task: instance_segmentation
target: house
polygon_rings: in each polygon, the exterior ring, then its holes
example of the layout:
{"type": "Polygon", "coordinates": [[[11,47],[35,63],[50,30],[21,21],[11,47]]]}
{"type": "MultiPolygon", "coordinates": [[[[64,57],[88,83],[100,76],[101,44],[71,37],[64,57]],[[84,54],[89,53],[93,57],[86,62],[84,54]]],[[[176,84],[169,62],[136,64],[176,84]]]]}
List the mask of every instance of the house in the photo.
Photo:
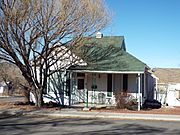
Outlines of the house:
{"type": "Polygon", "coordinates": [[[76,94],[80,96],[72,96],[72,102],[86,102],[88,95],[88,102],[99,103],[111,104],[115,103],[114,93],[118,91],[124,91],[131,94],[134,98],[139,99],[140,95],[140,101],[147,99],[151,100],[153,98],[154,78],[153,78],[149,68],[146,64],[142,62],[127,52],[126,51],[124,37],[114,36],[115,37],[110,37],[94,38],[88,40],[88,41],[81,51],[82,52],[84,51],[86,55],[88,55],[87,59],[85,58],[83,59],[87,62],[87,66],[74,66],[70,68],[71,71],[74,75],[75,81],[74,85],[76,86],[73,90],[76,94]],[[89,63],[88,59],[92,59],[89,63]]]}
{"type": "Polygon", "coordinates": [[[1,81],[0,84],[0,97],[3,96],[8,96],[4,93],[7,91],[7,86],[5,82],[1,81]]]}
{"type": "Polygon", "coordinates": [[[0,82],[0,96],[2,96],[4,92],[4,86],[5,86],[3,82],[0,82]]]}
{"type": "Polygon", "coordinates": [[[155,92],[155,98],[163,104],[165,104],[171,106],[180,106],[180,68],[156,68],[152,70],[154,70],[154,74],[158,77],[157,84],[157,90],[155,92]]]}
{"type": "MultiPolygon", "coordinates": [[[[106,36],[98,35],[95,37],[87,37],[80,47],[75,50],[68,50],[68,47],[62,46],[59,48],[63,50],[62,54],[67,53],[61,56],[65,60],[58,63],[64,66],[67,68],[63,68],[48,78],[47,89],[44,90],[43,98],[44,102],[49,102],[51,101],[56,102],[62,105],[72,105],[82,103],[86,103],[86,107],[98,105],[98,104],[105,105],[116,105],[115,97],[115,93],[120,92],[126,93],[132,97],[130,98],[138,101],[138,110],[145,100],[154,100],[154,89],[156,86],[156,78],[153,74],[150,68],[144,63],[126,51],[125,41],[123,36],[106,36]]],[[[34,101],[33,94],[30,100],[34,101]]]]}
{"type": "Polygon", "coordinates": [[[114,96],[116,92],[125,92],[131,94],[132,97],[138,101],[140,107],[146,99],[150,100],[154,99],[154,93],[155,79],[152,74],[151,69],[144,63],[126,51],[125,41],[123,36],[106,36],[98,35],[95,37],[89,37],[84,41],[82,46],[76,50],[70,53],[78,57],[82,61],[81,64],[75,63],[60,73],[58,73],[51,78],[49,78],[49,82],[47,88],[47,90],[44,95],[44,101],[48,102],[53,99],[64,105],[70,105],[80,103],[86,103],[87,107],[90,105],[101,104],[115,104],[115,96],[114,96]],[[57,83],[53,80],[58,80],[58,78],[62,78],[57,83]],[[53,89],[57,89],[61,91],[55,92],[54,93],[53,89]]]}

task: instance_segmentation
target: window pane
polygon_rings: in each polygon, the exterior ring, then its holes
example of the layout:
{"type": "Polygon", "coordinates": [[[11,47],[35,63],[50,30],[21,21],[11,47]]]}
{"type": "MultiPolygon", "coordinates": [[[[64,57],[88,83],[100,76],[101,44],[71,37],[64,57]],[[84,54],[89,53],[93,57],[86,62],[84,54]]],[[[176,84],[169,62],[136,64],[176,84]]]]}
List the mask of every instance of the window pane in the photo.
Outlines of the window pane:
{"type": "Polygon", "coordinates": [[[77,77],[85,77],[85,74],[83,73],[77,73],[77,77]]]}
{"type": "Polygon", "coordinates": [[[84,89],[84,79],[78,79],[78,89],[84,89]]]}
{"type": "Polygon", "coordinates": [[[112,74],[107,74],[107,96],[112,96],[112,74]]]}
{"type": "Polygon", "coordinates": [[[125,93],[128,89],[128,74],[123,74],[123,91],[125,91],[125,93]]]}

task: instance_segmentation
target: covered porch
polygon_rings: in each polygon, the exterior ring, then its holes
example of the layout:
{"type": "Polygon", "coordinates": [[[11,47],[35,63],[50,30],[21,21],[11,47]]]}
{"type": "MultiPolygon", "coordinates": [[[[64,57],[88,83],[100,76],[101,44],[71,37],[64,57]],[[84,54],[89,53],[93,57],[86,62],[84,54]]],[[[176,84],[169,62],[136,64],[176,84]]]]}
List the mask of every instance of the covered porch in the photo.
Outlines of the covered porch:
{"type": "Polygon", "coordinates": [[[81,70],[77,70],[72,72],[71,87],[72,88],[71,95],[71,104],[86,103],[86,107],[90,107],[98,105],[114,105],[116,104],[115,97],[115,93],[120,92],[126,92],[132,96],[132,98],[136,99],[138,103],[139,109],[140,107],[144,101],[144,100],[148,98],[148,86],[149,76],[146,72],[134,71],[95,71],[81,70]]]}

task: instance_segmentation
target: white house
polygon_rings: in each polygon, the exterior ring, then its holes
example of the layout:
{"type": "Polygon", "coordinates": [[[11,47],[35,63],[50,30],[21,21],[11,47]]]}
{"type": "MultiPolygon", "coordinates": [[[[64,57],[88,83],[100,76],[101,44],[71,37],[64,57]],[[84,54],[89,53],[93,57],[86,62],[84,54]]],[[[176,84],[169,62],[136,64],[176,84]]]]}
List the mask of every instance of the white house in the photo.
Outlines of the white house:
{"type": "Polygon", "coordinates": [[[163,104],[165,104],[169,106],[180,106],[180,68],[155,68],[154,71],[155,75],[159,78],[157,82],[157,89],[155,93],[157,93],[155,97],[156,97],[157,101],[158,100],[163,104]]]}
{"type": "Polygon", "coordinates": [[[6,84],[4,82],[0,82],[0,96],[3,96],[4,90],[5,92],[6,84]]]}
{"type": "MultiPolygon", "coordinates": [[[[147,65],[130,54],[126,50],[125,42],[123,36],[101,36],[100,38],[92,37],[86,39],[81,48],[79,52],[73,51],[74,52],[69,52],[71,56],[75,56],[76,58],[80,58],[81,62],[79,63],[77,62],[62,71],[55,74],[49,78],[47,89],[44,95],[44,99],[46,102],[54,100],[59,102],[64,105],[70,105],[79,103],[100,104],[115,104],[115,100],[114,93],[122,91],[129,93],[138,101],[140,106],[147,99],[154,99],[154,93],[155,79],[152,75],[151,69],[147,65]],[[56,88],[56,92],[54,91],[56,88]]],[[[73,58],[68,55],[65,63],[68,63],[68,58],[73,58]]]]}
{"type": "Polygon", "coordinates": [[[168,84],[167,97],[166,101],[167,105],[172,106],[180,106],[180,83],[175,83],[177,84],[168,84]]]}

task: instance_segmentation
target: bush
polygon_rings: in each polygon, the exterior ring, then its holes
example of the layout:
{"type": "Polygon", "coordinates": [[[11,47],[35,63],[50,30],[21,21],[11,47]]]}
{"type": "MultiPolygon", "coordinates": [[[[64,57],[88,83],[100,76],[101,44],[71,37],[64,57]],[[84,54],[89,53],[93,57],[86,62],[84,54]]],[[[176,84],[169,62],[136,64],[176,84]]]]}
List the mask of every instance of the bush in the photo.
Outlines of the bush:
{"type": "Polygon", "coordinates": [[[156,109],[161,108],[161,102],[160,102],[156,100],[145,100],[144,105],[143,103],[143,108],[148,109],[146,108],[156,109]]]}
{"type": "Polygon", "coordinates": [[[125,92],[115,92],[116,108],[117,106],[118,109],[122,109],[126,108],[126,103],[127,105],[126,101],[127,93],[125,92]]]}
{"type": "Polygon", "coordinates": [[[137,100],[133,98],[134,97],[130,94],[126,92],[118,91],[119,92],[115,92],[116,106],[118,109],[125,109],[136,110],[137,108],[137,100]]]}

